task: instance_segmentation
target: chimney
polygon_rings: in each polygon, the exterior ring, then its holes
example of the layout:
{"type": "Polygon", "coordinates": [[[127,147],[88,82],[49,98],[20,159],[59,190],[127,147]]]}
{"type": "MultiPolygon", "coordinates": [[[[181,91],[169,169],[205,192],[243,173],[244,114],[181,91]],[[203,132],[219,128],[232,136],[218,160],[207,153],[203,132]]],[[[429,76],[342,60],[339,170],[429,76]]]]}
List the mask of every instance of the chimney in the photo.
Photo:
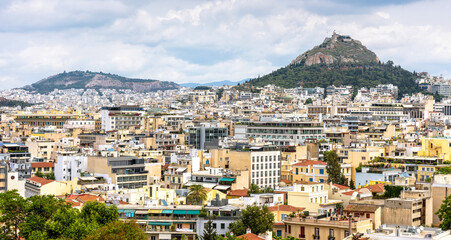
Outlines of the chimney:
{"type": "Polygon", "coordinates": [[[251,232],[251,228],[247,228],[246,230],[246,234],[252,233],[251,232]]]}

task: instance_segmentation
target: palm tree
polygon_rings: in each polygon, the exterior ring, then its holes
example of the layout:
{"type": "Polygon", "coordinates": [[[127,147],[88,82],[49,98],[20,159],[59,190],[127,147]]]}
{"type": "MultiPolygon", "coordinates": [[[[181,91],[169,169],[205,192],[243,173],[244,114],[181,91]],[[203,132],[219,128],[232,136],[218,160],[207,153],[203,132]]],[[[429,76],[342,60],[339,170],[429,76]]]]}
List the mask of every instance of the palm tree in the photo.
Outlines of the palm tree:
{"type": "Polygon", "coordinates": [[[189,191],[190,190],[187,196],[187,203],[196,204],[202,205],[203,201],[207,199],[207,193],[205,189],[202,185],[193,185],[189,187],[189,191]]]}

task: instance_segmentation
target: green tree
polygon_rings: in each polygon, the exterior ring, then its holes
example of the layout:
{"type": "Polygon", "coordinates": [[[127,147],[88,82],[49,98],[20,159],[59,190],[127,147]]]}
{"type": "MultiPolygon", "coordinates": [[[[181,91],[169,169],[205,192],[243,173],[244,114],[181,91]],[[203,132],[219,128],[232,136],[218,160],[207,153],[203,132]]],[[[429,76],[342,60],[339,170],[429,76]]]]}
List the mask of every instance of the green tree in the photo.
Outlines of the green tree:
{"type": "Polygon", "coordinates": [[[210,218],[209,220],[205,226],[202,237],[200,238],[203,240],[216,240],[217,236],[216,230],[215,230],[213,226],[213,222],[210,218]]]}
{"type": "Polygon", "coordinates": [[[441,222],[440,227],[443,230],[450,230],[451,228],[451,195],[448,195],[443,201],[441,206],[439,210],[435,213],[439,218],[441,222]]]}
{"type": "Polygon", "coordinates": [[[404,188],[401,186],[395,186],[385,185],[384,187],[385,193],[384,191],[383,197],[388,198],[398,198],[403,190],[404,188]]]}
{"type": "Polygon", "coordinates": [[[92,222],[94,222],[100,225],[105,225],[111,222],[118,220],[119,216],[117,208],[115,205],[107,206],[105,204],[97,202],[87,202],[81,211],[80,217],[92,222]]]}
{"type": "Polygon", "coordinates": [[[451,174],[451,167],[446,166],[446,167],[439,168],[436,172],[433,173],[435,174],[451,174]]]}
{"type": "Polygon", "coordinates": [[[258,187],[259,186],[253,183],[251,183],[248,193],[249,194],[256,193],[260,193],[260,188],[258,187]]]}
{"type": "Polygon", "coordinates": [[[313,102],[314,101],[310,98],[306,99],[306,101],[304,103],[304,105],[312,104],[313,102]]]}
{"type": "Polygon", "coordinates": [[[326,160],[327,164],[326,169],[328,176],[328,182],[331,182],[337,184],[343,185],[347,185],[347,180],[342,172],[340,163],[338,161],[338,156],[335,151],[328,151],[326,155],[326,152],[325,154],[327,158],[326,160]]]}
{"type": "Polygon", "coordinates": [[[24,220],[28,214],[26,210],[27,204],[26,200],[18,194],[16,190],[12,191],[8,191],[4,193],[0,194],[0,221],[1,225],[0,227],[1,231],[0,238],[3,239],[7,239],[18,240],[22,238],[21,232],[19,230],[24,220]]]}
{"type": "Polygon", "coordinates": [[[85,238],[85,240],[102,240],[106,239],[111,240],[144,240],[148,239],[146,234],[135,221],[124,222],[122,221],[114,221],[98,229],[90,235],[85,238]]]}
{"type": "Polygon", "coordinates": [[[257,234],[265,233],[267,231],[271,231],[273,226],[274,219],[274,215],[270,212],[267,206],[260,207],[258,206],[248,206],[241,212],[241,217],[238,221],[232,222],[229,226],[229,230],[238,236],[246,233],[246,229],[249,228],[251,229],[252,233],[257,234]]]}
{"type": "Polygon", "coordinates": [[[349,186],[352,190],[355,189],[355,184],[353,180],[351,178],[349,185],[349,186]]]}
{"type": "Polygon", "coordinates": [[[205,188],[201,185],[193,185],[189,187],[189,192],[187,196],[187,202],[191,204],[202,205],[204,200],[208,199],[207,198],[207,194],[205,188]]]}

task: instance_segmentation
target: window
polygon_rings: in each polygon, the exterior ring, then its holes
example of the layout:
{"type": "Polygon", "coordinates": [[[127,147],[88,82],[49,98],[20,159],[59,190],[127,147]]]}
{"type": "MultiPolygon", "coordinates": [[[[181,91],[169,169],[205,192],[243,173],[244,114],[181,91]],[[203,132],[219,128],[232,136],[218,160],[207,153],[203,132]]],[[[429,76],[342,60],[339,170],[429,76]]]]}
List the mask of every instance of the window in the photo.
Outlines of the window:
{"type": "Polygon", "coordinates": [[[305,227],[301,227],[301,233],[299,237],[301,238],[305,238],[305,227]]]}
{"type": "Polygon", "coordinates": [[[319,236],[319,228],[315,228],[315,235],[318,236],[319,236]]]}
{"type": "Polygon", "coordinates": [[[299,173],[298,169],[299,170],[300,169],[296,168],[296,175],[300,174],[299,173]]]}
{"type": "Polygon", "coordinates": [[[212,224],[214,229],[216,229],[217,226],[216,223],[214,223],[212,224]]]}
{"type": "Polygon", "coordinates": [[[287,214],[281,214],[281,221],[283,221],[285,219],[286,215],[287,214]]]}
{"type": "Polygon", "coordinates": [[[370,214],[368,212],[366,215],[366,218],[370,218],[370,214]]]}
{"type": "Polygon", "coordinates": [[[221,223],[221,229],[225,229],[225,223],[221,223]]]}
{"type": "Polygon", "coordinates": [[[320,169],[320,174],[324,174],[324,169],[320,169]]]}
{"type": "Polygon", "coordinates": [[[282,237],[282,231],[281,230],[277,230],[276,235],[276,236],[281,237],[282,237]]]}
{"type": "Polygon", "coordinates": [[[288,228],[288,233],[291,234],[291,225],[289,225],[288,228]]]}
{"type": "Polygon", "coordinates": [[[329,237],[334,237],[334,229],[329,229],[329,237]]]}

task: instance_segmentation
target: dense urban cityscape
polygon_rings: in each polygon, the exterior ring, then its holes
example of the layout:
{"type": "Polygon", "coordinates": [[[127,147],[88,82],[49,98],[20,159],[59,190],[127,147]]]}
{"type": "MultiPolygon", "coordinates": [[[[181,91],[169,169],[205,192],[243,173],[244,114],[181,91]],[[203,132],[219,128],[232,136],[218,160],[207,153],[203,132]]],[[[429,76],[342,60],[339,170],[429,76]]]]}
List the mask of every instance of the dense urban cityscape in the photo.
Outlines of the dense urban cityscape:
{"type": "MultiPolygon", "coordinates": [[[[425,34],[401,34],[402,44],[384,40],[405,28],[402,17],[395,21],[393,11],[439,5],[421,1],[405,3],[356,3],[352,1],[287,2],[283,3],[243,1],[126,3],[118,0],[76,3],[72,1],[12,1],[0,5],[0,34],[13,34],[14,38],[3,37],[8,46],[39,46],[44,35],[49,35],[48,47],[18,52],[20,59],[27,59],[34,66],[24,70],[9,48],[0,51],[0,137],[0,239],[17,240],[69,239],[74,240],[238,240],[360,240],[451,239],[451,98],[451,78],[438,64],[402,60],[400,48],[409,59],[424,50],[413,44],[425,34]],[[307,40],[321,30],[328,29],[314,45],[307,40]],[[68,28],[70,39],[58,40],[55,49],[50,42],[66,34],[68,28]],[[69,8],[76,8],[76,14],[54,14],[69,8]],[[233,44],[237,37],[245,39],[242,49],[233,44]],[[277,39],[262,43],[270,34],[279,34],[277,39]],[[345,10],[339,25],[335,11],[345,10]],[[348,19],[343,16],[360,16],[363,23],[348,19]],[[394,63],[388,56],[401,61],[406,68],[394,63]],[[268,64],[270,57],[285,62],[268,64]],[[381,59],[369,48],[382,51],[381,59]],[[82,45],[78,50],[68,50],[67,46],[75,46],[82,45]],[[381,38],[375,37],[372,31],[381,31],[381,38]],[[141,59],[144,55],[152,59],[150,63],[141,59]],[[294,20],[306,23],[300,28],[294,20]],[[121,39],[111,46],[110,39],[121,39]],[[403,44],[414,46],[407,51],[403,44]],[[355,15],[358,8],[365,14],[355,15]]],[[[436,40],[437,49],[430,51],[431,59],[450,49],[436,40]]],[[[443,30],[440,24],[421,26],[416,31],[443,30]]]]}

